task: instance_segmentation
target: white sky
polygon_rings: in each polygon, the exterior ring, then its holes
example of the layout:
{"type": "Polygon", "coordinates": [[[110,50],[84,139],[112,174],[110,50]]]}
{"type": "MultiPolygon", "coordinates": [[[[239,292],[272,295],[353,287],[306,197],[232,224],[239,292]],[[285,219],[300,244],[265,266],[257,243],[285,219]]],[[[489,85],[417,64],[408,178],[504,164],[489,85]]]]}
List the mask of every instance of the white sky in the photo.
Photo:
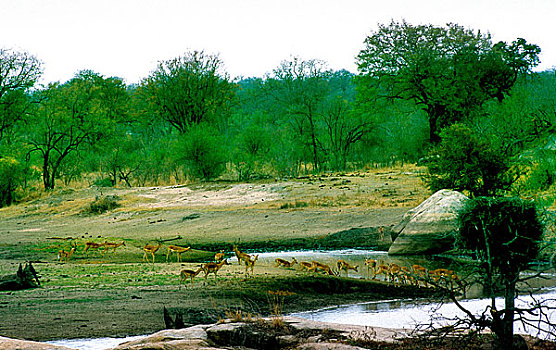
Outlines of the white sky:
{"type": "Polygon", "coordinates": [[[377,28],[377,24],[404,19],[410,23],[442,25],[453,22],[472,29],[491,33],[494,41],[511,41],[521,37],[542,47],[540,70],[556,67],[556,0],[268,0],[0,0],[0,47],[29,51],[44,62],[43,82],[66,81],[81,69],[90,69],[103,75],[123,77],[127,83],[135,83],[148,76],[159,61],[174,58],[190,50],[202,50],[219,55],[224,62],[226,71],[232,76],[262,76],[293,55],[306,59],[316,58],[326,61],[332,69],[347,69],[356,73],[355,57],[362,48],[365,37],[377,28]]]}

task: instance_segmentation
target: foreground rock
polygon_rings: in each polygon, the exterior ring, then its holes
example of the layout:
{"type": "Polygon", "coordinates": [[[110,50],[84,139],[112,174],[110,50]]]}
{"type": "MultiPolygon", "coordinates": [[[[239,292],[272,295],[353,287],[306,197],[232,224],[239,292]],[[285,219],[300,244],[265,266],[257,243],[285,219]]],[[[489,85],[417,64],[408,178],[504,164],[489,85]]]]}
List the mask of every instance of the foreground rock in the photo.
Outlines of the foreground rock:
{"type": "Polygon", "coordinates": [[[11,290],[19,290],[39,287],[40,283],[36,272],[31,263],[27,263],[24,268],[20,263],[18,269],[15,274],[0,276],[0,291],[11,290]]]}
{"type": "Polygon", "coordinates": [[[364,348],[349,344],[361,338],[366,339],[370,337],[378,341],[393,342],[396,338],[404,335],[401,331],[350,325],[344,325],[312,321],[293,317],[284,317],[284,326],[274,327],[269,320],[261,320],[250,322],[221,323],[212,325],[200,325],[178,330],[164,330],[144,338],[119,345],[114,349],[123,350],[171,349],[176,350],[203,349],[223,349],[231,347],[238,347],[256,349],[321,349],[355,350],[364,348]]]}
{"type": "Polygon", "coordinates": [[[459,192],[448,190],[440,190],[434,194],[418,206],[405,214],[401,222],[393,228],[392,233],[393,242],[387,253],[393,255],[430,254],[440,253],[452,249],[454,241],[452,236],[458,231],[458,225],[457,216],[458,212],[469,198],[459,192]]]}
{"type": "Polygon", "coordinates": [[[29,341],[13,339],[2,337],[0,335],[0,349],[5,350],[71,350],[71,348],[44,343],[29,341]]]}

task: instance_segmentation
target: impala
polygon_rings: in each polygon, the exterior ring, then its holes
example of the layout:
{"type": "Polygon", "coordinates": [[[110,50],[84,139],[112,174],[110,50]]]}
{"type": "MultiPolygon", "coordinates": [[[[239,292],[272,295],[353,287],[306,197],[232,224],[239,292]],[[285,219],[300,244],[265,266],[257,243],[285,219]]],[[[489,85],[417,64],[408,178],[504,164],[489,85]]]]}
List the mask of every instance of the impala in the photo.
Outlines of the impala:
{"type": "Polygon", "coordinates": [[[85,247],[83,251],[83,253],[85,253],[90,249],[99,251],[98,250],[99,248],[105,246],[105,244],[103,243],[98,243],[90,241],[85,243],[85,247]]]}
{"type": "Polygon", "coordinates": [[[176,253],[177,257],[177,261],[179,264],[180,260],[180,254],[188,251],[192,248],[190,247],[182,247],[174,245],[169,245],[167,249],[166,262],[168,262],[169,255],[174,252],[176,253]]]}
{"type": "Polygon", "coordinates": [[[301,261],[303,262],[299,262],[300,269],[301,271],[304,270],[310,271],[310,270],[313,265],[312,263],[301,261]]]}
{"type": "Polygon", "coordinates": [[[234,253],[235,253],[238,260],[239,265],[241,265],[242,261],[246,262],[246,263],[251,260],[251,255],[248,254],[244,252],[241,252],[237,247],[237,245],[234,245],[233,248],[234,253]]]}
{"type": "Polygon", "coordinates": [[[287,268],[290,268],[297,263],[297,260],[294,258],[293,257],[291,262],[280,258],[276,258],[275,261],[276,265],[275,265],[276,267],[283,266],[287,268]]]}
{"type": "Polygon", "coordinates": [[[253,259],[251,261],[251,259],[247,262],[245,262],[246,268],[245,267],[245,272],[247,275],[249,267],[251,270],[251,274],[255,273],[254,272],[254,266],[259,256],[260,255],[255,255],[253,259]]]}
{"type": "Polygon", "coordinates": [[[113,249],[113,254],[115,254],[117,248],[121,246],[125,246],[125,242],[123,241],[120,243],[114,243],[104,242],[102,245],[104,246],[103,255],[105,254],[108,249],[113,249]]]}
{"type": "Polygon", "coordinates": [[[402,272],[401,266],[397,264],[393,263],[392,262],[389,266],[388,277],[389,275],[389,281],[396,285],[396,281],[398,284],[402,284],[404,279],[402,272]]]}
{"type": "Polygon", "coordinates": [[[215,257],[214,258],[216,262],[218,262],[222,261],[225,257],[225,255],[224,250],[220,250],[220,252],[215,254],[215,257]]]}
{"type": "Polygon", "coordinates": [[[153,259],[153,265],[155,261],[155,254],[159,249],[161,245],[161,244],[159,241],[158,244],[156,246],[147,244],[141,249],[145,252],[144,253],[143,260],[149,261],[148,258],[147,254],[151,254],[153,259]]]}
{"type": "Polygon", "coordinates": [[[341,259],[337,261],[337,266],[340,273],[340,276],[342,271],[345,271],[347,276],[349,275],[349,271],[350,269],[355,271],[358,272],[358,267],[356,264],[355,266],[350,264],[347,262],[341,259]]]}
{"type": "Polygon", "coordinates": [[[334,275],[334,274],[331,268],[327,265],[316,261],[312,261],[312,265],[309,271],[316,272],[320,271],[323,272],[327,273],[329,275],[334,275]]]}
{"type": "Polygon", "coordinates": [[[386,265],[382,263],[379,263],[376,268],[376,270],[373,280],[379,275],[384,274],[384,281],[387,282],[389,281],[389,275],[390,269],[389,265],[386,265]]]}
{"type": "Polygon", "coordinates": [[[217,274],[217,273],[222,266],[225,265],[230,265],[226,259],[224,260],[223,260],[219,263],[212,262],[206,263],[202,265],[202,268],[205,274],[204,277],[206,281],[207,278],[209,273],[214,273],[216,280],[217,274]]]}
{"type": "Polygon", "coordinates": [[[413,275],[415,276],[416,284],[419,288],[420,286],[420,281],[422,281],[425,287],[428,287],[427,279],[428,275],[427,269],[421,265],[415,264],[411,266],[413,270],[413,275]]]}
{"type": "Polygon", "coordinates": [[[184,286],[187,278],[190,278],[191,280],[191,284],[193,284],[193,278],[197,276],[203,269],[204,268],[200,267],[196,271],[188,269],[183,269],[180,273],[180,283],[184,283],[184,286]]]}
{"type": "Polygon", "coordinates": [[[63,250],[61,250],[58,252],[58,256],[59,262],[62,262],[62,260],[65,260],[66,264],[75,251],[76,247],[74,246],[72,246],[71,250],[67,251],[63,250]]]}
{"type": "Polygon", "coordinates": [[[375,259],[371,259],[367,258],[369,259],[365,259],[365,264],[367,267],[367,278],[369,278],[370,274],[371,270],[373,274],[373,280],[376,276],[377,261],[375,259]]]}

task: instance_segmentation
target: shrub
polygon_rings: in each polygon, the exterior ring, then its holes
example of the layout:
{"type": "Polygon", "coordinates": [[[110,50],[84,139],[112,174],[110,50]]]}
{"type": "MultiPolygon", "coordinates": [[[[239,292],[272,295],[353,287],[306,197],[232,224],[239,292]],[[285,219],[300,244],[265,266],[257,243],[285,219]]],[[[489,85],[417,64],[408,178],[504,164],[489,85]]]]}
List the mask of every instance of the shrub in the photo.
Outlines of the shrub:
{"type": "Polygon", "coordinates": [[[114,195],[109,195],[107,196],[96,197],[94,201],[90,203],[86,211],[87,212],[95,214],[101,214],[108,211],[112,210],[120,206],[119,202],[118,204],[119,197],[114,195]]]}

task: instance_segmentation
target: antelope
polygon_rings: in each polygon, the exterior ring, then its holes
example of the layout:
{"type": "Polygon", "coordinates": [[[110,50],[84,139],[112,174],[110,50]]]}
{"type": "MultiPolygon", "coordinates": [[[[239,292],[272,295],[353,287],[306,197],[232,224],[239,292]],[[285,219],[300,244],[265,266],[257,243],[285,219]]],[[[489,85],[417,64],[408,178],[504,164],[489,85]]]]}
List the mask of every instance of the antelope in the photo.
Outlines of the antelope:
{"type": "Polygon", "coordinates": [[[406,284],[415,285],[416,285],[415,282],[417,282],[418,283],[412,274],[410,269],[408,267],[404,266],[401,268],[402,277],[403,277],[406,284]]]}
{"type": "Polygon", "coordinates": [[[216,280],[218,270],[224,265],[230,265],[226,259],[224,260],[223,260],[219,263],[212,262],[206,263],[202,265],[202,268],[205,274],[204,277],[206,281],[207,278],[209,273],[214,273],[216,280]]]}
{"type": "Polygon", "coordinates": [[[71,250],[67,251],[63,250],[61,250],[58,252],[58,256],[59,262],[62,262],[62,260],[65,260],[66,264],[68,262],[70,258],[73,254],[75,252],[76,246],[72,246],[71,250]]]}
{"type": "Polygon", "coordinates": [[[373,280],[376,279],[377,275],[384,274],[385,276],[385,277],[384,281],[387,282],[389,281],[389,275],[390,267],[381,263],[379,264],[378,264],[373,280]]]}
{"type": "Polygon", "coordinates": [[[388,276],[389,274],[389,281],[396,285],[396,280],[399,284],[403,283],[403,278],[402,271],[401,267],[397,264],[393,263],[391,263],[389,267],[388,276]]]}
{"type": "Polygon", "coordinates": [[[376,276],[376,272],[377,262],[375,259],[365,259],[365,264],[367,267],[367,279],[370,275],[370,271],[372,270],[373,274],[373,280],[376,276]]]}
{"type": "Polygon", "coordinates": [[[424,287],[428,287],[427,279],[428,275],[427,269],[421,265],[415,264],[411,266],[413,270],[413,275],[415,276],[416,284],[419,288],[420,286],[420,281],[423,281],[424,287]]]}
{"type": "Polygon", "coordinates": [[[86,253],[89,249],[93,249],[98,251],[99,248],[106,245],[104,244],[106,243],[98,243],[90,241],[89,241],[85,243],[85,247],[83,251],[83,253],[86,253]]]}
{"type": "Polygon", "coordinates": [[[313,265],[312,263],[301,261],[303,262],[299,262],[300,270],[305,270],[310,271],[310,270],[313,265]]]}
{"type": "Polygon", "coordinates": [[[309,270],[313,272],[318,272],[319,270],[328,274],[329,275],[334,275],[331,268],[328,265],[320,263],[316,261],[312,261],[312,265],[310,269],[309,270]]]}
{"type": "Polygon", "coordinates": [[[169,245],[167,249],[166,262],[168,262],[169,255],[173,252],[175,252],[177,256],[177,261],[179,264],[180,260],[180,254],[188,251],[192,248],[190,247],[182,247],[174,245],[169,245]]]}
{"type": "Polygon", "coordinates": [[[342,269],[343,270],[346,272],[346,276],[350,275],[349,274],[349,270],[351,269],[357,272],[358,272],[358,267],[356,264],[355,266],[350,264],[347,262],[341,259],[337,262],[338,271],[339,270],[341,276],[342,269]]]}
{"type": "Polygon", "coordinates": [[[237,245],[234,245],[233,248],[234,253],[235,253],[238,260],[239,265],[241,265],[242,261],[246,262],[250,261],[251,257],[252,256],[244,252],[241,252],[237,247],[237,245]]]}
{"type": "Polygon", "coordinates": [[[113,249],[113,254],[115,254],[117,248],[121,246],[125,246],[125,242],[123,241],[120,243],[110,243],[105,241],[102,245],[104,246],[103,255],[105,254],[108,249],[113,249]]]}
{"type": "Polygon", "coordinates": [[[251,270],[251,274],[255,273],[254,272],[254,266],[259,256],[260,255],[255,255],[253,259],[251,261],[251,259],[247,262],[246,260],[245,264],[246,266],[245,271],[246,275],[248,272],[248,268],[252,269],[251,270]]]}
{"type": "Polygon", "coordinates": [[[147,244],[141,249],[144,251],[144,255],[143,260],[146,260],[148,263],[148,258],[147,254],[149,253],[152,255],[153,261],[153,265],[155,261],[155,254],[159,249],[161,245],[161,244],[159,241],[158,244],[156,246],[147,244]]]}
{"type": "Polygon", "coordinates": [[[280,258],[276,258],[275,261],[276,264],[275,267],[283,266],[287,268],[289,268],[293,267],[293,265],[297,263],[297,260],[294,258],[293,257],[291,262],[280,258]]]}
{"type": "Polygon", "coordinates": [[[203,269],[202,267],[199,267],[198,270],[194,271],[189,269],[183,269],[180,273],[180,283],[184,283],[185,286],[186,279],[189,278],[191,279],[191,284],[193,284],[193,278],[197,276],[203,269]]]}
{"type": "Polygon", "coordinates": [[[215,254],[215,257],[214,258],[216,262],[219,262],[223,260],[225,256],[224,251],[225,250],[220,250],[220,252],[215,254]]]}

